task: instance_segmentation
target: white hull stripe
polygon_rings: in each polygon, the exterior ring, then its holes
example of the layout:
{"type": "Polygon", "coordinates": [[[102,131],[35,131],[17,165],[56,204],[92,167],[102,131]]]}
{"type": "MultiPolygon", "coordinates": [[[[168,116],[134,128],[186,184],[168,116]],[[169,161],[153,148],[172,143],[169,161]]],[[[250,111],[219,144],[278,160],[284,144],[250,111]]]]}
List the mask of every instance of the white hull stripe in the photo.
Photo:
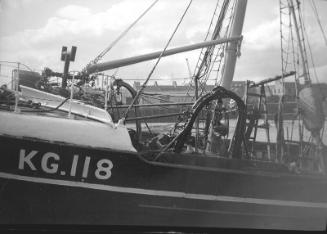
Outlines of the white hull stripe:
{"type": "Polygon", "coordinates": [[[134,194],[139,194],[153,196],[157,196],[170,197],[191,199],[212,201],[227,202],[233,202],[266,205],[285,206],[292,207],[315,208],[322,208],[327,209],[327,203],[303,202],[297,201],[277,200],[271,199],[249,198],[229,196],[221,196],[202,194],[193,194],[180,192],[170,191],[157,190],[123,187],[114,186],[73,181],[61,180],[54,179],[24,176],[15,174],[0,172],[0,178],[11,179],[32,182],[37,183],[57,185],[63,186],[84,188],[98,190],[114,192],[118,192],[134,194]]]}

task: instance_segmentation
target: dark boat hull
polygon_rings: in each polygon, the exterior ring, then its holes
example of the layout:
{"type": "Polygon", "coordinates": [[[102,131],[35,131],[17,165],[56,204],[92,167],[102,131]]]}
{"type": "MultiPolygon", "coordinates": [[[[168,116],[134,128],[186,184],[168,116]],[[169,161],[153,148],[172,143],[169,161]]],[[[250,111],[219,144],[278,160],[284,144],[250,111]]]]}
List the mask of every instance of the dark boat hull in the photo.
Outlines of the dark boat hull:
{"type": "Polygon", "coordinates": [[[266,172],[226,160],[220,161],[214,158],[210,159],[181,155],[173,161],[153,163],[144,161],[136,153],[118,152],[102,149],[84,148],[66,144],[43,142],[31,139],[19,139],[2,136],[0,140],[1,147],[0,198],[1,209],[0,220],[1,224],[68,224],[113,225],[165,226],[186,227],[221,227],[322,230],[326,227],[327,213],[327,180],[321,176],[300,176],[276,171],[266,172]],[[110,160],[111,164],[101,165],[105,168],[111,168],[106,172],[99,172],[99,160],[110,160]],[[78,157],[75,168],[74,164],[74,156],[78,157]]]}

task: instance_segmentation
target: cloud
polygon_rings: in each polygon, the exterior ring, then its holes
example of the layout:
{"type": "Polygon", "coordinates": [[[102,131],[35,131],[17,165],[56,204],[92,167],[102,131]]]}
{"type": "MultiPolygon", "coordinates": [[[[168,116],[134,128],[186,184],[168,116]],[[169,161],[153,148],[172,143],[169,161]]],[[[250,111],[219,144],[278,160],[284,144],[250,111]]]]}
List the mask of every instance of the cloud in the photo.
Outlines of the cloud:
{"type": "MultiPolygon", "coordinates": [[[[39,58],[46,56],[58,59],[58,53],[62,45],[81,45],[78,49],[78,59],[81,64],[89,62],[93,57],[107,46],[141,14],[153,1],[129,1],[125,0],[112,5],[110,8],[95,12],[87,7],[79,5],[68,5],[55,11],[42,27],[35,29],[26,29],[0,38],[0,57],[4,57],[20,59],[26,59],[25,61],[32,62],[31,66],[35,66],[39,67],[43,62],[40,63],[39,58]]],[[[119,58],[162,49],[167,41],[186,5],[186,1],[179,1],[174,4],[174,10],[167,10],[171,8],[172,2],[168,1],[162,1],[153,7],[147,14],[126,36],[117,46],[110,54],[111,58],[119,58]]],[[[170,47],[174,47],[178,45],[190,44],[189,40],[198,42],[203,40],[200,35],[205,33],[207,27],[201,27],[201,22],[204,16],[199,12],[199,7],[194,6],[189,13],[172,42],[170,47]],[[190,24],[194,26],[191,27],[184,27],[190,24]]],[[[57,61],[55,66],[60,66],[61,62],[57,61]]],[[[206,8],[206,4],[200,8],[206,8]]]]}
{"type": "MultiPolygon", "coordinates": [[[[107,8],[92,7],[101,1],[98,0],[91,4],[87,1],[76,5],[76,1],[68,1],[64,7],[59,8],[54,6],[50,16],[46,15],[42,18],[48,17],[43,24],[38,24],[36,28],[26,26],[24,30],[0,35],[0,59],[20,61],[34,68],[41,69],[45,66],[58,71],[62,70],[63,64],[60,60],[60,51],[62,46],[70,46],[74,45],[78,47],[76,61],[70,65],[72,69],[79,70],[104,49],[140,15],[154,0],[142,0],[134,1],[128,0],[116,1],[112,4],[106,2],[107,8]]],[[[265,78],[280,74],[280,52],[279,15],[271,13],[271,6],[258,1],[259,5],[248,9],[245,21],[243,46],[241,59],[237,62],[235,79],[265,78]],[[254,11],[249,11],[255,7],[254,11]]],[[[174,29],[186,6],[188,1],[165,0],[159,1],[123,39],[104,57],[103,61],[133,56],[158,50],[162,50],[174,29]]],[[[215,1],[194,1],[178,31],[168,48],[199,42],[204,40],[214,9],[215,1]]],[[[188,72],[185,57],[189,59],[193,72],[200,50],[188,54],[186,53],[165,58],[161,61],[154,76],[188,76],[188,72]]],[[[145,77],[155,61],[150,61],[120,69],[119,75],[130,77],[145,77]]],[[[319,56],[315,62],[318,67],[326,65],[327,54],[314,40],[321,39],[320,32],[312,28],[307,28],[310,39],[314,39],[312,45],[315,55],[319,56]]],[[[45,1],[40,1],[36,7],[25,8],[25,15],[28,9],[34,14],[45,6],[49,7],[45,1]]],[[[11,8],[19,8],[19,5],[14,5],[24,0],[0,0],[0,8],[4,4],[13,1],[11,8]]],[[[25,19],[16,18],[17,24],[25,19]]],[[[255,0],[251,0],[248,5],[252,4],[256,5],[255,0]]]]}
{"type": "Polygon", "coordinates": [[[72,19],[79,19],[90,16],[91,15],[90,10],[89,8],[81,6],[75,5],[70,5],[60,9],[57,11],[57,15],[63,18],[72,19]]]}
{"type": "Polygon", "coordinates": [[[25,7],[25,6],[30,4],[34,2],[36,0],[0,0],[0,12],[2,11],[14,9],[25,7]]]}
{"type": "Polygon", "coordinates": [[[244,33],[244,47],[247,47],[251,49],[257,50],[261,50],[272,47],[277,48],[280,46],[280,33],[279,22],[279,18],[277,18],[271,21],[267,21],[260,24],[256,27],[247,32],[244,33]]]}
{"type": "Polygon", "coordinates": [[[4,11],[5,10],[10,9],[14,9],[19,7],[20,6],[20,2],[17,0],[1,0],[0,3],[0,9],[4,11]]]}
{"type": "Polygon", "coordinates": [[[309,71],[311,75],[311,79],[313,83],[317,83],[318,81],[318,83],[323,82],[327,83],[327,65],[321,65],[323,66],[319,66],[315,68],[316,72],[317,73],[315,73],[313,68],[310,68],[309,71]],[[317,77],[314,75],[317,74],[317,77]]]}
{"type": "MultiPolygon", "coordinates": [[[[44,57],[44,54],[53,58],[58,59],[58,52],[62,45],[73,44],[80,44],[80,40],[87,45],[93,44],[93,50],[97,46],[102,49],[110,43],[119,32],[126,28],[130,24],[148,7],[148,1],[124,1],[113,5],[108,9],[93,13],[89,8],[77,5],[69,5],[57,10],[53,16],[48,19],[44,26],[36,29],[26,29],[7,36],[0,37],[0,57],[6,59],[14,58],[14,60],[27,59],[23,61],[33,62],[30,65],[40,67],[39,58],[44,57]]],[[[60,60],[55,63],[60,65],[60,60]]],[[[11,4],[17,3],[13,1],[11,4]]],[[[88,60],[92,59],[89,56],[88,60]]]]}
{"type": "Polygon", "coordinates": [[[69,5],[58,10],[57,10],[55,15],[49,18],[44,26],[38,29],[27,29],[12,36],[11,39],[16,38],[23,37],[24,39],[32,44],[41,43],[50,39],[72,35],[89,36],[100,36],[107,30],[119,31],[129,24],[144,10],[147,5],[145,1],[134,1],[132,2],[124,1],[116,4],[107,10],[95,13],[91,13],[90,9],[86,7],[77,5],[69,5]]]}

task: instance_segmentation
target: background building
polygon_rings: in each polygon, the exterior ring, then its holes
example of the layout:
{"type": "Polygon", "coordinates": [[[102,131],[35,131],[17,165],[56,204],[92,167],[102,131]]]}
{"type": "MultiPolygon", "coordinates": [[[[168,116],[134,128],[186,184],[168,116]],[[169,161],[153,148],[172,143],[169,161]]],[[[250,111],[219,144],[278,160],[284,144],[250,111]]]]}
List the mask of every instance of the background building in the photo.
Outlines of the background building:
{"type": "MultiPolygon", "coordinates": [[[[182,102],[195,102],[195,90],[194,86],[184,85],[177,85],[177,81],[173,81],[171,85],[159,85],[157,81],[152,85],[148,85],[144,90],[144,94],[152,94],[147,96],[150,98],[143,98],[140,103],[147,104],[150,100],[154,103],[177,102],[181,103],[182,102]],[[152,99],[151,97],[156,97],[152,99]]],[[[236,93],[241,97],[243,97],[245,89],[246,81],[233,81],[231,90],[236,93]]],[[[132,87],[136,90],[140,90],[141,86],[140,82],[134,82],[132,87]]],[[[212,85],[205,85],[204,88],[206,91],[210,91],[216,86],[212,85]]]]}

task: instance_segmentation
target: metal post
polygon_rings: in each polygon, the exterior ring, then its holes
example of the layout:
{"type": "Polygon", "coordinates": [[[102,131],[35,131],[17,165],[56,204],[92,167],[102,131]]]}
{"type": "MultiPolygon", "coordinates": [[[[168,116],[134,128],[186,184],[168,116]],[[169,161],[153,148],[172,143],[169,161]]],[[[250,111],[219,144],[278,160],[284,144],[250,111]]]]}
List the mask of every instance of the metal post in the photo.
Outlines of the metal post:
{"type": "Polygon", "coordinates": [[[187,65],[190,78],[192,77],[192,74],[190,66],[188,59],[187,57],[186,60],[187,65]]]}
{"type": "MultiPolygon", "coordinates": [[[[104,108],[106,112],[107,110],[108,106],[107,108],[108,96],[108,76],[106,76],[106,82],[105,97],[105,105],[104,108]]],[[[103,73],[103,78],[105,76],[103,73]]]]}
{"type": "Polygon", "coordinates": [[[65,62],[63,75],[62,82],[62,88],[66,88],[67,86],[67,81],[69,69],[70,61],[70,56],[67,52],[65,55],[65,62]]]}
{"type": "Polygon", "coordinates": [[[101,80],[101,90],[105,89],[104,88],[104,77],[102,75],[101,80]]]}
{"type": "Polygon", "coordinates": [[[84,85],[83,91],[83,95],[87,94],[86,93],[86,90],[87,86],[85,81],[84,83],[83,87],[84,85]]]}
{"type": "MultiPolygon", "coordinates": [[[[196,77],[197,76],[194,76],[193,80],[194,78],[195,90],[195,95],[197,101],[198,98],[198,81],[196,77]]],[[[190,78],[192,78],[193,75],[192,74],[189,62],[187,58],[186,57],[186,61],[187,65],[190,78]]]]}
{"type": "Polygon", "coordinates": [[[15,90],[15,77],[14,70],[12,70],[11,73],[11,89],[14,90],[15,90]]]}
{"type": "Polygon", "coordinates": [[[20,64],[18,61],[17,66],[18,64],[17,68],[17,72],[15,78],[14,77],[15,83],[15,106],[14,111],[15,113],[19,113],[20,111],[18,107],[19,97],[19,90],[18,92],[19,84],[19,74],[20,68],[20,64]]]}
{"type": "MultiPolygon", "coordinates": [[[[199,119],[197,119],[196,123],[196,127],[195,144],[195,150],[196,154],[198,152],[199,138],[199,127],[200,123],[199,119]]],[[[194,79],[195,91],[195,98],[197,101],[198,97],[198,80],[196,76],[194,76],[193,79],[194,79]]],[[[192,78],[192,75],[189,62],[187,58],[186,59],[187,64],[190,77],[192,78]]]]}
{"type": "Polygon", "coordinates": [[[73,98],[73,94],[74,90],[73,92],[74,87],[74,83],[75,73],[73,73],[71,86],[69,87],[71,87],[70,100],[69,105],[69,109],[68,118],[71,118],[71,109],[73,98]]]}

